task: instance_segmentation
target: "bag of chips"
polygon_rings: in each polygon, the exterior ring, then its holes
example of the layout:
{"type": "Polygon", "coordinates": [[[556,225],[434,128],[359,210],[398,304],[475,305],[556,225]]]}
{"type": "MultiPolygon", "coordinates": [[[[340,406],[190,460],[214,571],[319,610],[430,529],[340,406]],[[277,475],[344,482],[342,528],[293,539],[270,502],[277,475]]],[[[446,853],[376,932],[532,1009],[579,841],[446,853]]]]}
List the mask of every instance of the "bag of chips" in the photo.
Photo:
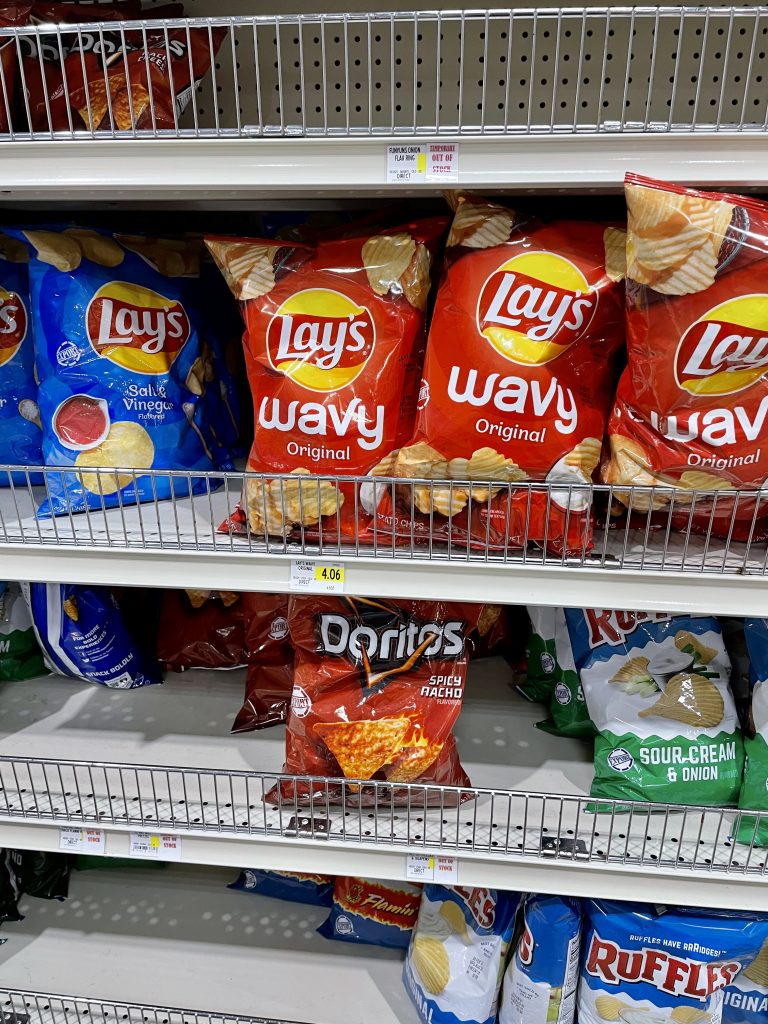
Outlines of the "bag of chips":
{"type": "Polygon", "coordinates": [[[288,594],[242,594],[245,623],[245,642],[248,660],[244,702],[232,726],[232,732],[250,731],[281,723],[286,720],[292,694],[294,670],[294,654],[289,632],[288,611],[288,594]]]}
{"type": "MultiPolygon", "coordinates": [[[[32,325],[29,309],[29,256],[26,246],[7,235],[0,233],[0,464],[24,466],[40,466],[42,462],[42,435],[34,370],[34,346],[32,325]]],[[[11,483],[27,487],[27,474],[19,472],[11,474],[11,483]]],[[[29,482],[34,485],[43,483],[42,474],[29,474],[29,482]]],[[[8,473],[0,473],[0,486],[9,486],[8,473]]]]}
{"type": "Polygon", "coordinates": [[[596,732],[592,795],[614,799],[693,805],[729,806],[737,801],[743,764],[743,743],[729,686],[730,664],[718,621],[711,617],[589,609],[565,609],[565,616],[574,660],[596,732]]]}
{"type": "Polygon", "coordinates": [[[516,688],[530,700],[541,700],[549,705],[550,715],[548,719],[537,724],[538,728],[555,735],[585,737],[594,735],[594,727],[590,719],[574,658],[563,609],[532,607],[528,609],[531,622],[528,657],[527,679],[516,688]]]}
{"type": "Polygon", "coordinates": [[[768,1010],[768,939],[764,939],[755,958],[738,974],[733,982],[725,990],[722,1015],[722,1024],[764,1024],[768,1010]]]}
{"type": "Polygon", "coordinates": [[[190,668],[231,669],[247,664],[248,656],[245,639],[243,595],[229,591],[165,590],[163,597],[156,657],[171,671],[180,672],[190,668]]]}
{"type": "MultiPolygon", "coordinates": [[[[291,597],[289,605],[290,634],[295,650],[294,684],[286,734],[285,774],[345,777],[354,780],[384,780],[394,783],[434,783],[445,786],[466,786],[470,783],[459,761],[452,730],[460,710],[465,687],[468,656],[468,638],[482,611],[481,605],[409,600],[395,601],[318,595],[291,597]]],[[[312,795],[337,800],[337,790],[323,782],[286,781],[279,783],[283,799],[308,800],[312,795]]],[[[357,801],[365,806],[385,799],[370,788],[347,786],[344,802],[357,801]]],[[[451,799],[450,794],[435,793],[441,803],[451,799]]],[[[405,789],[402,801],[410,799],[405,789]]]]}
{"type": "Polygon", "coordinates": [[[9,862],[15,876],[20,893],[38,898],[62,901],[67,898],[72,864],[72,857],[64,853],[27,850],[8,850],[9,862]]]}
{"type": "Polygon", "coordinates": [[[573,1024],[580,962],[581,911],[579,901],[567,896],[544,896],[532,894],[526,897],[522,906],[522,927],[505,973],[499,1008],[498,1024],[573,1024]]]}
{"type": "Polygon", "coordinates": [[[243,869],[236,880],[227,887],[231,889],[308,905],[328,907],[332,906],[334,881],[331,876],[307,874],[302,873],[259,869],[243,869]]]}
{"type": "Polygon", "coordinates": [[[764,812],[763,817],[741,814],[738,821],[737,834],[738,841],[768,847],[768,620],[760,618],[749,618],[744,621],[744,630],[750,662],[750,679],[752,683],[751,706],[751,728],[744,738],[745,761],[739,801],[739,809],[764,812]]]}
{"type": "Polygon", "coordinates": [[[675,526],[743,540],[753,530],[757,512],[754,499],[735,498],[735,488],[762,488],[768,476],[768,447],[763,443],[768,409],[768,295],[764,286],[768,257],[768,205],[756,199],[689,189],[628,174],[625,187],[628,211],[627,262],[627,333],[628,365],[621,378],[609,424],[610,459],[603,467],[603,480],[615,486],[614,497],[629,506],[630,494],[622,485],[653,485],[668,489],[630,498],[633,511],[663,510],[662,521],[670,519],[675,526]],[[716,492],[707,497],[693,496],[697,491],[716,492]]]}
{"type": "Polygon", "coordinates": [[[103,685],[113,688],[125,689],[162,682],[159,666],[141,653],[139,646],[127,630],[113,596],[106,587],[30,583],[21,585],[31,611],[33,625],[47,665],[53,673],[103,685]]]}
{"type": "Polygon", "coordinates": [[[749,963],[753,962],[768,933],[768,918],[744,913],[589,899],[583,901],[585,927],[577,1012],[579,1024],[649,1024],[687,1024],[724,1019],[724,993],[749,963]]]}
{"type": "Polygon", "coordinates": [[[405,987],[423,1024],[493,1024],[507,952],[513,932],[520,894],[491,889],[462,887],[449,888],[430,884],[424,887],[419,913],[404,967],[405,987]]]}
{"type": "Polygon", "coordinates": [[[613,388],[612,360],[623,338],[622,269],[613,248],[624,233],[592,223],[523,221],[504,207],[460,197],[447,245],[446,262],[431,325],[414,436],[395,458],[395,476],[439,482],[431,488],[424,483],[396,488],[394,509],[387,488],[378,507],[380,529],[394,521],[404,541],[412,535],[499,547],[520,547],[527,539],[556,552],[581,553],[591,547],[590,482],[599,462],[605,423],[613,388]],[[511,486],[522,481],[538,481],[560,486],[530,490],[511,486]]]}
{"type": "MultiPolygon", "coordinates": [[[[13,108],[17,67],[17,45],[15,36],[0,38],[0,135],[19,125],[14,123],[13,108]]],[[[32,3],[3,2],[0,6],[0,29],[28,24],[32,3]]],[[[0,279],[0,289],[3,283],[0,279]]]]}
{"type": "Polygon", "coordinates": [[[324,937],[341,941],[404,949],[408,947],[419,910],[421,887],[406,882],[382,881],[364,878],[339,876],[335,879],[331,913],[316,931],[324,937]]]}
{"type": "Polygon", "coordinates": [[[424,344],[425,316],[433,254],[448,221],[441,218],[409,223],[380,234],[318,241],[314,244],[285,244],[272,240],[207,237],[206,243],[235,296],[241,301],[246,328],[244,339],[248,372],[254,404],[254,441],[247,468],[259,473],[287,474],[287,478],[247,481],[243,507],[228,521],[229,530],[288,536],[295,530],[306,540],[319,535],[325,540],[355,537],[371,519],[379,489],[374,478],[392,474],[396,452],[412,430],[424,344]],[[370,476],[357,490],[353,483],[336,486],[334,476],[370,476]]]}
{"type": "MultiPolygon", "coordinates": [[[[155,500],[189,493],[189,479],[142,474],[149,469],[213,470],[214,464],[205,437],[207,426],[198,383],[203,361],[198,331],[199,245],[191,240],[169,240],[72,228],[61,230],[11,230],[12,235],[28,243],[31,251],[30,274],[36,359],[40,380],[39,403],[43,432],[43,455],[46,466],[72,468],[72,472],[48,475],[48,495],[38,512],[41,517],[155,500]]],[[[206,481],[192,477],[192,491],[206,490],[206,481]]]]}
{"type": "Polygon", "coordinates": [[[7,921],[20,921],[24,919],[18,910],[18,904],[22,894],[19,886],[17,877],[10,861],[11,850],[0,849],[0,924],[7,921]]]}
{"type": "Polygon", "coordinates": [[[40,648],[37,642],[28,605],[24,599],[18,583],[13,582],[8,584],[0,583],[0,681],[22,680],[45,674],[46,670],[40,648]]]}
{"type": "Polygon", "coordinates": [[[559,679],[561,670],[558,665],[556,647],[557,617],[563,615],[562,609],[540,606],[531,606],[527,608],[530,625],[526,656],[526,678],[515,687],[528,701],[549,703],[551,694],[559,679]]]}

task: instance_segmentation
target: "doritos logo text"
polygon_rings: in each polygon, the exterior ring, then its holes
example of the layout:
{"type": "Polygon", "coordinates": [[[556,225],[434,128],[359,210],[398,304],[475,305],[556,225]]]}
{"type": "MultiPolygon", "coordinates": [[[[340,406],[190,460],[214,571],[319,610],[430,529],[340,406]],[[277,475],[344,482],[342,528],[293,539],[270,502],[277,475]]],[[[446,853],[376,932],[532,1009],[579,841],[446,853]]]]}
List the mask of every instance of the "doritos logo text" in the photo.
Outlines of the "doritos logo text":
{"type": "Polygon", "coordinates": [[[0,288],[0,366],[8,362],[13,358],[26,335],[28,321],[26,308],[18,294],[0,288]]]}
{"type": "Polygon", "coordinates": [[[743,390],[758,381],[768,369],[768,294],[754,294],[733,299],[714,307],[688,329],[681,339],[675,358],[675,373],[678,387],[694,395],[724,395],[743,390]]]}
{"type": "Polygon", "coordinates": [[[466,625],[463,621],[455,620],[442,623],[407,620],[394,626],[378,627],[360,623],[358,618],[350,619],[339,614],[325,613],[319,616],[318,628],[321,653],[342,656],[357,664],[365,660],[375,664],[407,662],[410,669],[421,656],[459,657],[464,651],[464,634],[466,625]]]}

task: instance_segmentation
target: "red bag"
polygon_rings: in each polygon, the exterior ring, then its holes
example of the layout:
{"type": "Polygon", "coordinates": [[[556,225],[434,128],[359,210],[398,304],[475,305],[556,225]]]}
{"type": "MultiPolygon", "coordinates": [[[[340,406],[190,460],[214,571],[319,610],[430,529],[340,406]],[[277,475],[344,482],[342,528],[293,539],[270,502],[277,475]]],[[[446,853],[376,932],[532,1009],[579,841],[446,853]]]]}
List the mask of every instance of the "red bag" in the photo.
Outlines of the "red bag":
{"type": "MultiPolygon", "coordinates": [[[[452,730],[460,710],[465,686],[470,634],[482,613],[483,605],[422,601],[385,601],[319,596],[290,597],[289,623],[296,656],[293,692],[286,736],[285,773],[463,786],[470,783],[459,761],[452,730]]],[[[280,786],[283,798],[305,800],[313,794],[310,784],[283,782],[280,786]]],[[[357,800],[365,806],[376,802],[374,791],[362,787],[357,800]]],[[[338,792],[319,783],[314,795],[338,799],[338,792]]]]}
{"type": "Polygon", "coordinates": [[[697,191],[627,174],[626,191],[629,216],[627,246],[627,330],[628,364],[621,378],[608,429],[611,454],[603,469],[603,480],[618,486],[614,496],[627,505],[631,497],[620,485],[654,485],[675,490],[659,491],[650,496],[632,495],[633,510],[663,510],[657,518],[671,518],[675,527],[739,539],[747,537],[767,505],[735,496],[738,488],[763,489],[768,477],[768,446],[765,442],[768,418],[768,205],[756,199],[697,191]],[[709,497],[694,496],[693,491],[716,492],[709,497]]]}
{"type": "Polygon", "coordinates": [[[242,594],[245,623],[245,641],[248,652],[248,666],[244,702],[232,726],[233,733],[254,730],[285,722],[293,685],[293,649],[290,638],[288,619],[288,594],[242,594]]]}
{"type": "Polygon", "coordinates": [[[448,221],[441,217],[401,226],[376,235],[320,241],[315,245],[283,245],[273,240],[208,238],[205,242],[240,303],[246,326],[244,341],[249,378],[254,402],[255,438],[247,468],[260,473],[292,474],[294,479],[247,482],[245,496],[247,514],[238,511],[227,526],[237,531],[299,536],[309,541],[321,532],[324,540],[355,537],[372,518],[375,477],[392,473],[395,453],[412,429],[424,343],[425,309],[429,290],[432,255],[448,221]],[[332,476],[371,475],[371,485],[341,484],[338,488],[332,480],[302,479],[320,470],[332,476]]]}
{"type": "Polygon", "coordinates": [[[381,532],[391,531],[393,522],[406,543],[412,535],[494,548],[523,545],[526,538],[556,552],[582,553],[592,543],[588,485],[599,462],[604,428],[613,388],[612,360],[623,339],[623,289],[615,269],[606,270],[606,246],[613,243],[616,230],[592,223],[520,221],[506,208],[461,197],[448,240],[445,265],[429,336],[414,438],[397,456],[394,476],[440,481],[432,486],[418,484],[396,487],[394,507],[389,487],[377,509],[381,532]],[[551,491],[509,487],[522,480],[564,485],[551,491]],[[479,481],[470,487],[461,486],[462,481],[479,481]]]}
{"type": "MultiPolygon", "coordinates": [[[[12,122],[18,55],[16,37],[0,38],[0,134],[8,132],[12,122]]],[[[28,24],[32,3],[1,3],[0,8],[0,28],[13,27],[28,24]]],[[[20,36],[19,43],[22,53],[26,39],[20,36]]]]}
{"type": "Polygon", "coordinates": [[[172,671],[180,672],[190,668],[231,669],[246,664],[248,657],[244,626],[244,595],[227,592],[165,590],[159,626],[157,657],[172,671]]]}

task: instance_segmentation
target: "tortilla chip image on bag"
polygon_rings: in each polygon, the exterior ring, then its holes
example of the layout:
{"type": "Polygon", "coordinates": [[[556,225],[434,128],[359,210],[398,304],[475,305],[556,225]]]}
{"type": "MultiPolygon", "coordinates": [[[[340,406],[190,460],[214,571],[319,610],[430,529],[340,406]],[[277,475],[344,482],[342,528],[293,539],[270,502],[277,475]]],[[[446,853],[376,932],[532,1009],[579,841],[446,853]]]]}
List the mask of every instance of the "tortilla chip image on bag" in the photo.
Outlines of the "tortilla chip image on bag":
{"type": "Polygon", "coordinates": [[[199,244],[191,240],[159,239],[76,228],[57,229],[14,229],[8,233],[28,245],[36,364],[40,379],[38,402],[43,431],[42,448],[45,465],[70,470],[48,475],[47,497],[37,512],[40,517],[114,507],[188,494],[207,490],[207,480],[197,477],[146,476],[145,470],[212,471],[215,467],[206,440],[206,410],[193,383],[195,363],[202,356],[198,330],[199,244]]]}
{"type": "Polygon", "coordinates": [[[520,897],[518,893],[482,888],[450,887],[429,884],[424,886],[418,918],[406,959],[403,975],[406,990],[424,1024],[490,1024],[495,1021],[499,991],[520,897]]]}
{"type": "Polygon", "coordinates": [[[447,242],[446,259],[429,334],[415,432],[396,457],[393,475],[418,481],[395,489],[394,506],[390,490],[384,490],[377,510],[380,530],[395,529],[405,543],[411,536],[518,549],[528,541],[557,552],[582,552],[591,545],[590,484],[600,460],[603,433],[613,389],[612,360],[623,338],[623,287],[606,270],[605,226],[591,223],[524,221],[505,207],[461,197],[447,242]],[[527,488],[527,482],[553,485],[527,488]]]}
{"type": "Polygon", "coordinates": [[[729,683],[731,668],[719,623],[712,617],[590,609],[565,609],[565,620],[590,717],[596,730],[592,795],[613,799],[701,806],[731,806],[737,801],[743,765],[743,744],[729,683]]]}
{"type": "Polygon", "coordinates": [[[724,1004],[727,991],[755,959],[768,933],[768,917],[749,913],[590,899],[582,901],[585,923],[577,1012],[579,1024],[603,1024],[609,1022],[632,1024],[715,1024],[728,1019],[724,1004]]]}
{"type": "Polygon", "coordinates": [[[447,223],[447,217],[409,223],[380,234],[322,239],[314,244],[284,243],[274,240],[209,237],[205,243],[241,306],[245,323],[244,348],[254,407],[254,439],[247,468],[260,474],[284,474],[267,480],[253,479],[247,482],[242,506],[227,525],[234,532],[313,538],[330,540],[363,535],[383,486],[376,478],[392,474],[395,455],[412,431],[425,338],[425,313],[434,254],[447,223]],[[337,476],[371,476],[362,486],[334,482],[337,476]]]}
{"type": "Polygon", "coordinates": [[[636,512],[658,511],[657,519],[677,527],[742,540],[754,530],[755,517],[768,507],[762,499],[736,498],[737,489],[763,489],[768,477],[768,448],[764,443],[768,396],[768,294],[765,283],[768,266],[768,205],[753,198],[698,191],[629,174],[624,185],[628,209],[626,309],[628,364],[621,377],[608,428],[610,452],[602,467],[602,480],[614,485],[614,496],[636,512]],[[622,488],[628,485],[656,486],[661,489],[651,494],[634,494],[622,488]]]}
{"type": "Polygon", "coordinates": [[[739,841],[760,846],[768,846],[768,620],[760,618],[746,618],[743,624],[750,664],[751,700],[751,733],[744,738],[745,760],[743,777],[739,800],[739,809],[764,812],[763,818],[740,813],[737,825],[736,835],[739,841]]]}
{"type": "MultiPolygon", "coordinates": [[[[290,634],[295,650],[294,685],[287,725],[285,774],[340,777],[363,782],[370,779],[399,783],[434,783],[449,786],[470,785],[459,761],[452,730],[460,711],[466,680],[469,646],[468,639],[482,611],[483,605],[408,600],[386,601],[318,595],[291,597],[289,607],[290,634]]],[[[341,799],[339,789],[319,781],[281,781],[282,799],[341,799]]],[[[369,805],[389,799],[408,804],[408,790],[384,792],[358,785],[345,787],[344,800],[369,805]]],[[[443,800],[452,800],[451,794],[443,794],[443,800]]],[[[274,790],[269,799],[278,799],[274,790]]]]}

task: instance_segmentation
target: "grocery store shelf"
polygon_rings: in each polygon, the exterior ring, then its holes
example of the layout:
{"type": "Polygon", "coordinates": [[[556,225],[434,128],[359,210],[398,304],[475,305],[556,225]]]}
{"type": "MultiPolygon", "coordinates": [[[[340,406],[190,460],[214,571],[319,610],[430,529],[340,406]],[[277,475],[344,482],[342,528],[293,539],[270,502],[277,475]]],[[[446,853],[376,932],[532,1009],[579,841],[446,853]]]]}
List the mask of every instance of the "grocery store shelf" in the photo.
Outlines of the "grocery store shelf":
{"type": "Polygon", "coordinates": [[[587,797],[592,774],[590,742],[554,737],[533,728],[544,712],[511,692],[511,672],[500,658],[473,663],[465,703],[454,732],[473,787],[460,791],[438,787],[376,785],[375,806],[359,808],[354,785],[345,785],[337,804],[315,801],[314,814],[285,797],[276,807],[263,798],[277,781],[284,750],[283,728],[231,737],[226,733],[242,699],[242,673],[189,672],[169,679],[165,686],[114,692],[54,678],[3,685],[0,747],[0,846],[58,850],[62,825],[96,825],[105,831],[107,856],[128,856],[132,830],[179,834],[184,862],[307,870],[395,878],[406,878],[408,853],[441,851],[456,857],[461,884],[621,897],[633,879],[641,879],[657,899],[716,906],[768,907],[768,855],[759,849],[730,842],[734,812],[637,805],[632,813],[594,813],[587,797]]]}
{"type": "Polygon", "coordinates": [[[203,1012],[319,1024],[415,1024],[416,1019],[400,982],[402,955],[397,951],[353,946],[324,939],[314,932],[328,911],[227,890],[236,873],[230,870],[175,867],[114,868],[73,872],[68,901],[61,903],[25,898],[20,906],[26,920],[3,925],[4,946],[0,947],[0,975],[3,989],[71,993],[82,998],[151,1006],[192,1007],[203,1012]]]}

